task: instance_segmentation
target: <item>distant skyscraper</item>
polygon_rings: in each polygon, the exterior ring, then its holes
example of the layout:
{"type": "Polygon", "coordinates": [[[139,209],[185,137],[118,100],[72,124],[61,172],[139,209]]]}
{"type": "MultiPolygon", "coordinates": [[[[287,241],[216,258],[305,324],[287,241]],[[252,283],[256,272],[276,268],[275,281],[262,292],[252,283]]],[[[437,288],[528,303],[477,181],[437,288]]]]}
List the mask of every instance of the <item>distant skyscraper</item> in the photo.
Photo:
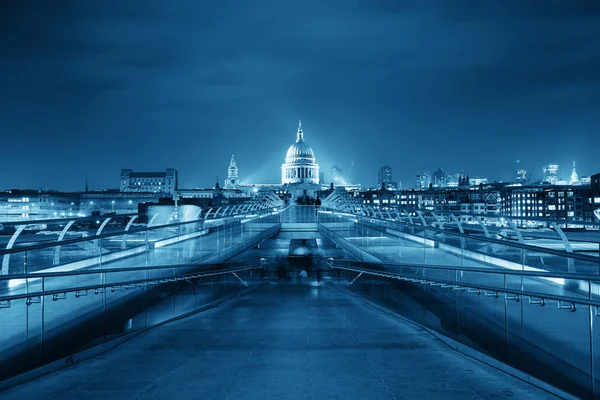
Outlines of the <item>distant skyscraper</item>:
{"type": "Polygon", "coordinates": [[[457,174],[459,173],[456,174],[450,174],[446,176],[445,185],[445,186],[450,187],[458,187],[463,174],[457,174]]]}
{"type": "Polygon", "coordinates": [[[388,189],[393,190],[398,190],[398,183],[393,180],[392,172],[392,168],[388,165],[381,167],[378,171],[378,182],[379,186],[383,186],[388,189]]]}
{"type": "Polygon", "coordinates": [[[393,182],[392,172],[392,168],[386,165],[386,166],[381,167],[378,171],[378,184],[380,185],[383,183],[393,182]]]}
{"type": "Polygon", "coordinates": [[[576,167],[575,162],[574,160],[573,163],[572,171],[569,183],[569,185],[574,185],[579,183],[579,180],[578,175],[576,171],[576,167]]]}
{"type": "Polygon", "coordinates": [[[525,185],[527,182],[527,171],[521,167],[520,160],[517,160],[516,180],[516,184],[517,183],[525,185]]]}
{"type": "Polygon", "coordinates": [[[343,176],[343,172],[341,168],[335,165],[330,168],[330,170],[331,182],[335,185],[343,185],[345,182],[343,176]]]}
{"type": "Polygon", "coordinates": [[[443,169],[439,168],[439,169],[435,171],[432,175],[432,178],[431,183],[436,187],[442,187],[446,186],[446,173],[443,169]]]}
{"type": "Polygon", "coordinates": [[[419,173],[419,168],[417,168],[416,178],[415,183],[414,189],[421,189],[423,186],[422,178],[420,172],[419,173]]]}
{"type": "Polygon", "coordinates": [[[227,179],[225,183],[225,188],[229,189],[233,189],[238,187],[239,185],[238,168],[235,160],[234,155],[232,155],[228,169],[227,179]]]}
{"type": "Polygon", "coordinates": [[[550,163],[543,167],[543,171],[544,181],[551,183],[549,184],[554,184],[559,180],[558,173],[559,165],[554,163],[550,163]]]}

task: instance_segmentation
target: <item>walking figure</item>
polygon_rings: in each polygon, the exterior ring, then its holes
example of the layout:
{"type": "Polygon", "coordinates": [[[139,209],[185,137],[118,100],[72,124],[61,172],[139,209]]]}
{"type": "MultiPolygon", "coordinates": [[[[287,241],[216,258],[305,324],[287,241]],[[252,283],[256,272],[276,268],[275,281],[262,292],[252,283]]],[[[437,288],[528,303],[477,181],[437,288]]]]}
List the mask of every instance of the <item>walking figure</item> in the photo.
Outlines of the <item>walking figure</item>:
{"type": "Polygon", "coordinates": [[[315,206],[316,213],[318,216],[318,210],[322,203],[321,204],[321,200],[319,196],[317,196],[317,197],[314,204],[315,206]]]}

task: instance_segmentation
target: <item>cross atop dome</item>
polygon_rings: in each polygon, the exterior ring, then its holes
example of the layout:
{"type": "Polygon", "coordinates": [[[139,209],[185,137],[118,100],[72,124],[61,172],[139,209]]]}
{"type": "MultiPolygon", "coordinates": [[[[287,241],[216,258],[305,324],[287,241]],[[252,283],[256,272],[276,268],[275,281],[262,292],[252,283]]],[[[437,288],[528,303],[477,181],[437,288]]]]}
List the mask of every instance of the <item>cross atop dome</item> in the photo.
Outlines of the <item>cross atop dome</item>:
{"type": "Polygon", "coordinates": [[[299,120],[299,124],[297,134],[297,142],[302,142],[304,141],[304,137],[302,129],[301,120],[299,120]]]}

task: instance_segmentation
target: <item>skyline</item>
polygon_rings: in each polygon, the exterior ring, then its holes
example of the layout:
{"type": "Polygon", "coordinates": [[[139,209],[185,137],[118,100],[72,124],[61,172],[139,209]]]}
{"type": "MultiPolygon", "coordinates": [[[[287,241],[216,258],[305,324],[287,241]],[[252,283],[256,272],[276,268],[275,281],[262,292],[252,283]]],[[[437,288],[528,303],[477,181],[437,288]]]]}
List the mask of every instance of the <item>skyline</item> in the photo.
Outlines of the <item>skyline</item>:
{"type": "Polygon", "coordinates": [[[335,164],[347,173],[353,160],[353,180],[368,186],[376,181],[377,168],[389,164],[404,187],[412,187],[417,167],[422,171],[440,168],[501,181],[514,180],[517,160],[535,178],[547,162],[559,163],[564,180],[569,177],[571,161],[575,158],[580,177],[600,172],[597,156],[600,140],[600,75],[600,4],[582,1],[506,2],[491,4],[462,0],[449,4],[440,0],[420,1],[303,2],[300,6],[265,0],[258,6],[241,1],[205,5],[186,0],[171,4],[149,0],[142,9],[131,2],[99,2],[87,4],[66,0],[58,2],[17,2],[0,5],[3,61],[0,65],[0,83],[4,95],[0,102],[0,131],[3,137],[0,176],[0,188],[50,188],[58,190],[81,190],[87,177],[90,188],[116,188],[121,167],[144,171],[176,168],[181,172],[181,187],[212,187],[218,175],[222,183],[231,154],[236,154],[242,182],[278,182],[286,149],[294,142],[297,120],[302,119],[306,138],[325,174],[335,164]]]}

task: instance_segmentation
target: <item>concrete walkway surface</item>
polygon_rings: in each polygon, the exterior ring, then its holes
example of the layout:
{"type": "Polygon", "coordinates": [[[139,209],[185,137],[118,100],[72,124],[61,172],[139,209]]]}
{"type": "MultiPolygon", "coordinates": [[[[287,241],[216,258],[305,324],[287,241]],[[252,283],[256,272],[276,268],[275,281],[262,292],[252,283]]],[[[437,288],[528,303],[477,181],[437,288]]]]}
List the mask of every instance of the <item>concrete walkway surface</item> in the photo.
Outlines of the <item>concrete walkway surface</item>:
{"type": "Polygon", "coordinates": [[[314,287],[298,285],[271,284],[264,288],[224,303],[218,307],[146,332],[105,354],[0,393],[0,399],[74,399],[85,400],[108,399],[244,400],[263,399],[343,399],[347,400],[412,399],[434,400],[441,399],[553,399],[557,397],[455,351],[423,329],[373,309],[359,299],[327,286],[314,287]]]}

